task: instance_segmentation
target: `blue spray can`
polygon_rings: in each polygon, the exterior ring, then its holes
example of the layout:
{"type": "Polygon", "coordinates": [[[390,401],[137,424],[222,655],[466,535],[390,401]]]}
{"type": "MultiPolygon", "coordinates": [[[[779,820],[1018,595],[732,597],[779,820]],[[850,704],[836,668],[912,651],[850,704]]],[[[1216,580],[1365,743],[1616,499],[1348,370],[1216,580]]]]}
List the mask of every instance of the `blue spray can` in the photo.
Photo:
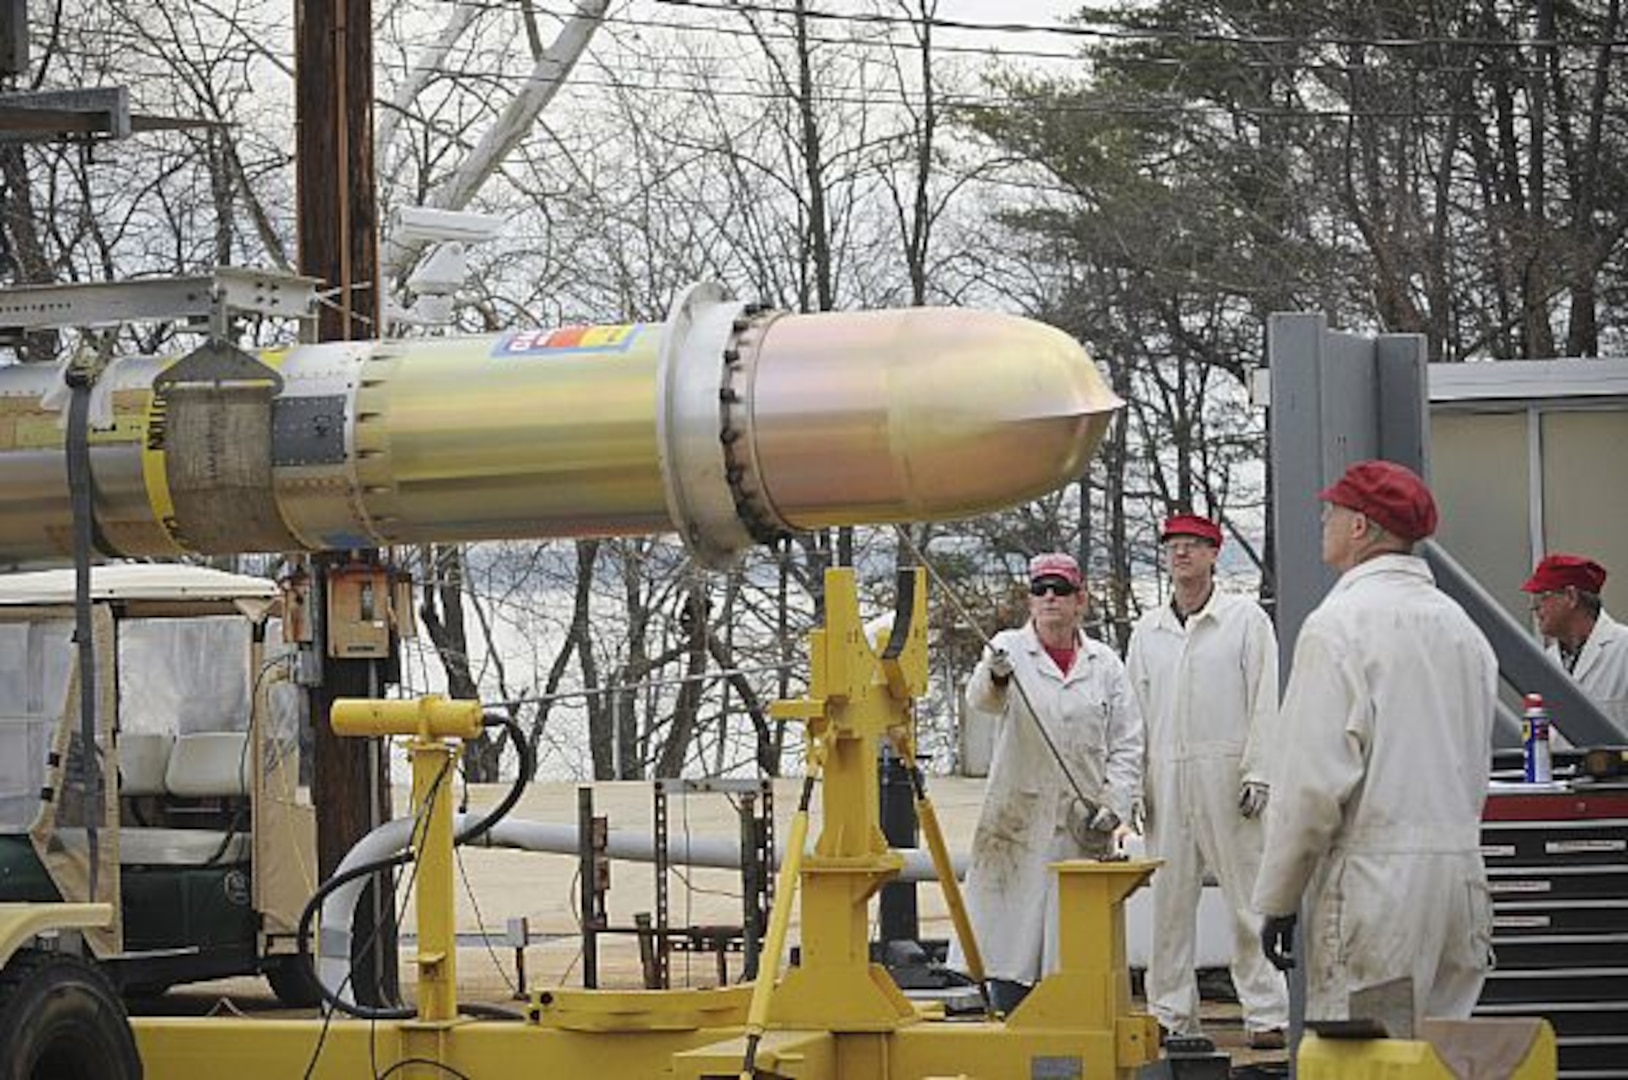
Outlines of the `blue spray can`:
{"type": "Polygon", "coordinates": [[[1550,721],[1540,694],[1526,694],[1523,722],[1524,778],[1528,783],[1547,783],[1553,780],[1550,744],[1550,721]]]}

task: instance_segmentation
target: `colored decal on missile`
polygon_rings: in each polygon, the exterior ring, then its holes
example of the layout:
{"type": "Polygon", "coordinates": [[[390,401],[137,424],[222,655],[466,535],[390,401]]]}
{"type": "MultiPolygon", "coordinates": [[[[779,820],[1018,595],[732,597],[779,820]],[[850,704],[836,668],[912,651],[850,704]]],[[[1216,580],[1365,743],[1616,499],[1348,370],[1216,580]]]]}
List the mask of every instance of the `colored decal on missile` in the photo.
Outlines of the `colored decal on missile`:
{"type": "Polygon", "coordinates": [[[622,324],[601,326],[587,325],[521,331],[503,336],[494,344],[491,355],[498,358],[507,357],[595,353],[624,353],[630,348],[645,324],[622,324]]]}

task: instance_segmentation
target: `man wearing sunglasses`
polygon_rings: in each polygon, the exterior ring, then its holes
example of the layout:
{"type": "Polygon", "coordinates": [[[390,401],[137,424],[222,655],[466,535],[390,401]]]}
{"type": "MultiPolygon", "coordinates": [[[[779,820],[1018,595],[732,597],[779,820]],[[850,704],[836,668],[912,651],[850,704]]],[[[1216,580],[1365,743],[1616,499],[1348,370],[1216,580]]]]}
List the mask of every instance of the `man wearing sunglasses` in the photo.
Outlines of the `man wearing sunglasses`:
{"type": "Polygon", "coordinates": [[[1356,463],[1323,492],[1322,558],[1341,575],[1300,629],[1280,712],[1264,850],[1253,901],[1265,917],[1261,940],[1268,959],[1283,969],[1305,959],[1307,1020],[1347,1020],[1352,992],[1405,977],[1411,979],[1416,1017],[1467,1018],[1480,993],[1490,961],[1491,904],[1480,844],[1481,813],[1488,787],[1498,673],[1493,648],[1461,608],[1436,587],[1429,565],[1412,550],[1435,530],[1438,512],[1429,489],[1414,472],[1389,461],[1356,463]],[[1303,957],[1294,950],[1296,912],[1306,909],[1303,957]]]}
{"type": "Polygon", "coordinates": [[[1169,517],[1159,534],[1172,586],[1171,602],[1145,612],[1128,644],[1127,668],[1147,730],[1146,800],[1147,854],[1164,862],[1153,878],[1154,934],[1147,976],[1148,1007],[1167,1033],[1199,1035],[1199,997],[1195,967],[1197,918],[1206,868],[1214,874],[1232,914],[1231,973],[1253,1049],[1281,1049],[1288,1020],[1287,988],[1283,976],[1267,962],[1258,945],[1259,914],[1250,904],[1264,841],[1261,818],[1269,797],[1267,762],[1277,708],[1277,642],[1269,617],[1255,601],[1216,589],[1215,567],[1224,539],[1219,525],[1203,517],[1185,514],[1169,517]]]}
{"type": "MultiPolygon", "coordinates": [[[[1548,640],[1548,654],[1574,678],[1582,690],[1607,716],[1621,724],[1628,724],[1628,629],[1604,612],[1601,597],[1608,571],[1595,560],[1575,554],[1552,553],[1544,557],[1521,588],[1532,596],[1531,606],[1539,632],[1548,640]]],[[[1564,717],[1558,717],[1556,726],[1564,732],[1564,717]]]]}
{"type": "MultiPolygon", "coordinates": [[[[1014,1009],[1041,974],[1057,966],[1057,889],[1049,864],[1060,859],[1108,857],[1115,849],[1115,833],[1140,794],[1143,739],[1141,719],[1121,661],[1110,648],[1085,636],[1080,625],[1089,605],[1078,563],[1066,553],[1037,555],[1029,564],[1029,620],[1023,627],[997,633],[970,678],[966,693],[970,706],[999,717],[986,796],[975,834],[964,896],[990,982],[992,1004],[1002,1012],[1014,1009]]],[[[963,963],[958,948],[951,955],[952,967],[963,963]]]]}

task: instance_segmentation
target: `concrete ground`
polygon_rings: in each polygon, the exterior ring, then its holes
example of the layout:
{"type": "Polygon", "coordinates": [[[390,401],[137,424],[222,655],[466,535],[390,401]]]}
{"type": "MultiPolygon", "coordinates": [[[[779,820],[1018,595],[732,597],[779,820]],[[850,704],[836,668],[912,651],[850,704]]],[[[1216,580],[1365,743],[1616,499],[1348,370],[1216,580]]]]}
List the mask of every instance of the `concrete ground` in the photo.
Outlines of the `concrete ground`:
{"type": "MultiPolygon", "coordinates": [[[[581,945],[577,914],[576,856],[468,848],[460,850],[461,878],[457,886],[458,976],[462,999],[496,1004],[511,1003],[518,987],[515,950],[501,943],[508,919],[527,918],[532,942],[523,950],[527,989],[581,984],[581,945]]],[[[178,988],[159,1000],[136,1003],[131,1011],[149,1015],[197,1015],[223,1011],[287,1016],[301,1014],[279,1009],[262,979],[242,977],[178,988]]],[[[668,885],[672,925],[740,924],[740,880],[734,870],[675,869],[668,885]]],[[[930,790],[952,852],[967,850],[983,794],[982,781],[935,777],[930,790]]],[[[737,838],[739,820],[728,796],[707,794],[669,800],[670,834],[676,839],[686,831],[695,837],[737,838]]],[[[595,783],[596,812],[608,817],[610,829],[650,833],[653,819],[651,788],[644,782],[595,783]]],[[[654,873],[648,864],[616,862],[612,868],[608,907],[612,926],[632,926],[635,914],[654,910],[654,873]]],[[[530,820],[569,824],[577,820],[577,784],[545,783],[530,785],[513,815],[530,820]]],[[[637,940],[630,935],[601,938],[600,986],[631,989],[642,985],[637,940]]],[[[1236,1004],[1206,1000],[1204,1028],[1221,1049],[1233,1053],[1235,1063],[1283,1058],[1248,1052],[1236,1004]]],[[[922,938],[946,939],[953,933],[939,889],[928,884],[917,891],[922,938]]],[[[714,956],[674,953],[671,964],[673,986],[717,985],[714,956]]],[[[800,781],[780,780],[775,787],[776,833],[783,839],[796,804],[800,781]]],[[[414,920],[410,898],[403,906],[401,979],[410,985],[414,920]]],[[[501,785],[471,787],[470,810],[492,806],[505,792],[501,785]]],[[[739,955],[729,957],[731,978],[739,976],[739,955]]],[[[794,913],[790,939],[797,939],[797,919],[794,913]]]]}

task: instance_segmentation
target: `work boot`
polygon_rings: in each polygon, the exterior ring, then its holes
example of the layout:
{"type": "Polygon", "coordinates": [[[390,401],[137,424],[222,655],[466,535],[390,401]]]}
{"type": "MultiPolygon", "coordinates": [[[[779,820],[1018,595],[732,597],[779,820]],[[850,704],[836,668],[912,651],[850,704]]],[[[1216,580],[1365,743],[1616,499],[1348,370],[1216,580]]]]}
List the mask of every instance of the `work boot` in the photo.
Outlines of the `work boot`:
{"type": "Polygon", "coordinates": [[[1279,1028],[1250,1031],[1248,1035],[1248,1043],[1250,1048],[1254,1050],[1281,1050],[1286,1048],[1286,1038],[1284,1030],[1279,1028]]]}

